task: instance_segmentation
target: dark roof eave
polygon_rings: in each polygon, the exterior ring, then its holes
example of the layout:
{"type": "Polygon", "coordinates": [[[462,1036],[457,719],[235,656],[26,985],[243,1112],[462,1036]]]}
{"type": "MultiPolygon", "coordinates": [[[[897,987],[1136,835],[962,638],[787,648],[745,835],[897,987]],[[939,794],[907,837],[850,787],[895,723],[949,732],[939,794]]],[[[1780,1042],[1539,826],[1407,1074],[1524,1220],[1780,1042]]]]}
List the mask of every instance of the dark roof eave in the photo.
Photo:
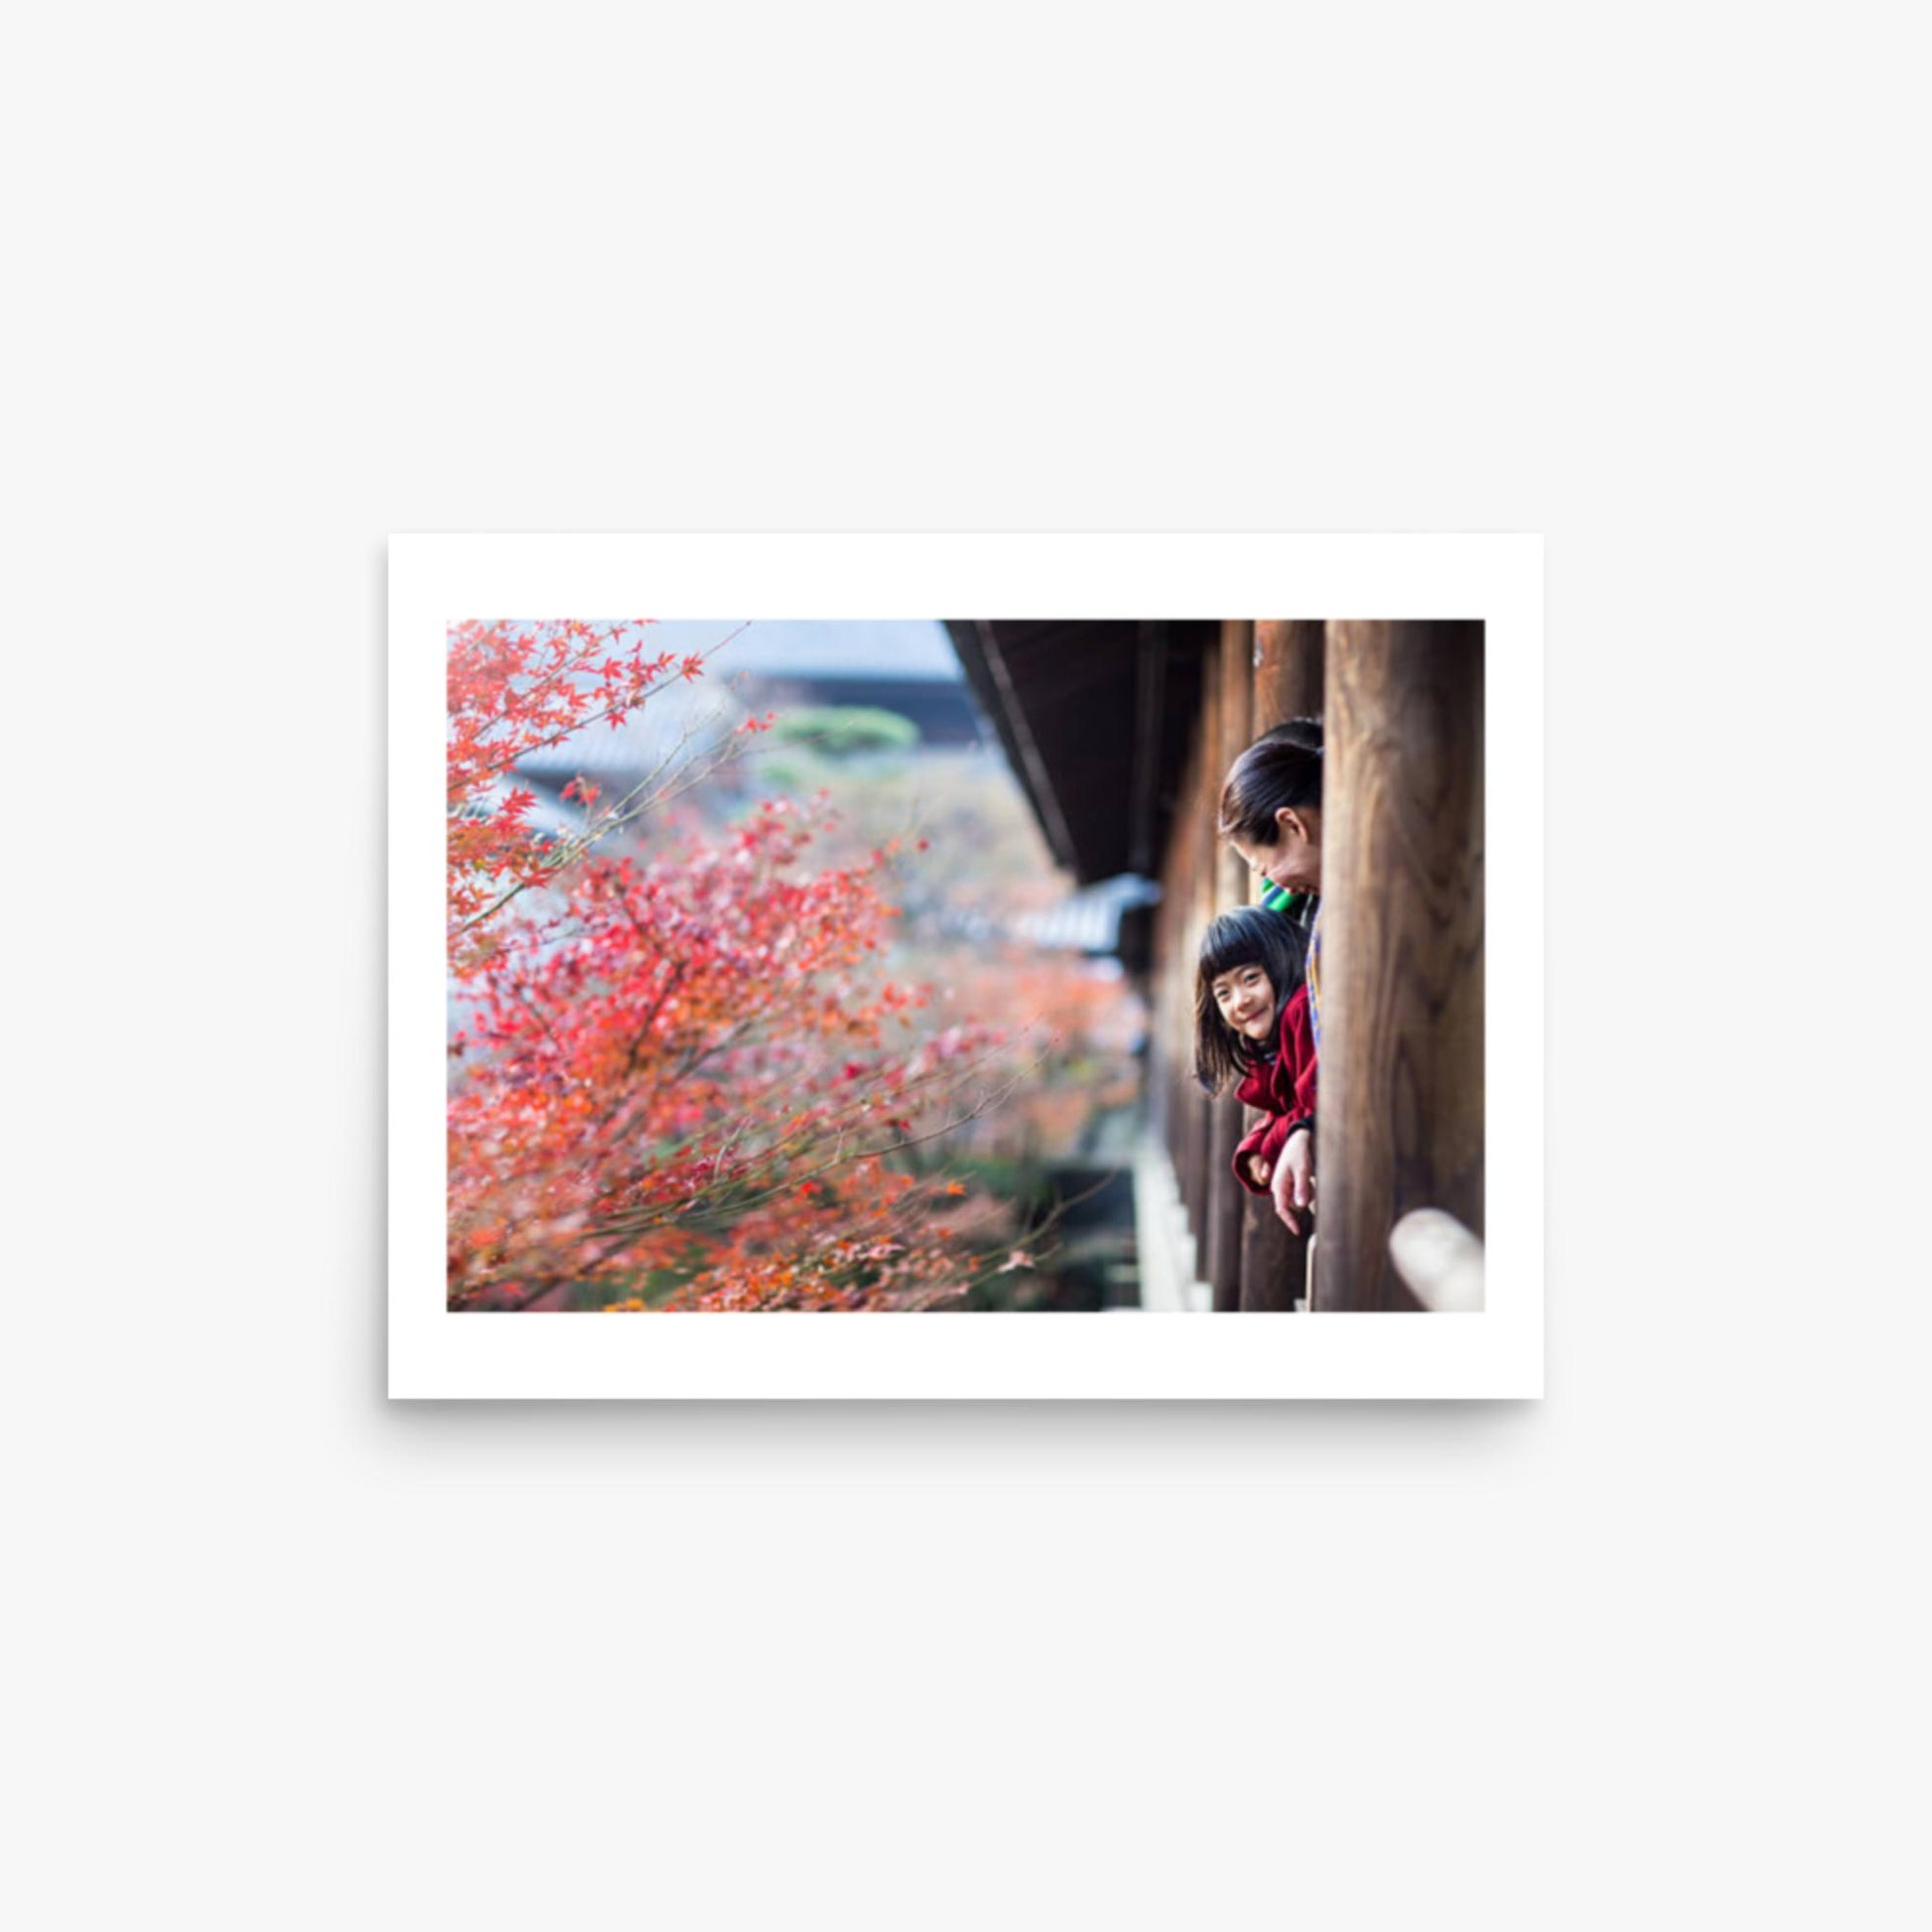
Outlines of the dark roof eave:
{"type": "Polygon", "coordinates": [[[991,721],[1012,767],[1056,861],[1077,878],[1087,877],[1067,817],[1054,786],[1051,770],[1034,740],[1021,697],[1006,666],[994,624],[986,621],[945,621],[945,625],[982,713],[991,721]]]}
{"type": "Polygon", "coordinates": [[[1052,854],[1083,885],[1157,864],[1174,805],[1207,654],[1218,641],[1219,623],[1199,621],[982,621],[946,622],[976,699],[992,722],[1052,854]]]}

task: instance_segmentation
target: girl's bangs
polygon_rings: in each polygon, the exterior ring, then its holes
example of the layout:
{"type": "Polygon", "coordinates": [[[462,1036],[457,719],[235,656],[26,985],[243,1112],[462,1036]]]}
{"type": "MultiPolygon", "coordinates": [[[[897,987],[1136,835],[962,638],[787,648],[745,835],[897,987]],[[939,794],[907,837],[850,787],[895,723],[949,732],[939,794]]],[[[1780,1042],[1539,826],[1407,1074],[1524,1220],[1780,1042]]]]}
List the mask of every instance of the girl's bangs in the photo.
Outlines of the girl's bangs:
{"type": "Polygon", "coordinates": [[[1204,930],[1199,953],[1199,983],[1204,990],[1221,975],[1248,966],[1260,967],[1270,979],[1278,998],[1285,999],[1302,982],[1305,941],[1298,928],[1280,912],[1252,904],[1217,916],[1204,930]]]}
{"type": "Polygon", "coordinates": [[[1248,966],[1258,966],[1267,971],[1268,962],[1255,935],[1225,918],[1216,918],[1203,937],[1200,955],[1200,974],[1203,982],[1210,983],[1224,974],[1248,966]]]}

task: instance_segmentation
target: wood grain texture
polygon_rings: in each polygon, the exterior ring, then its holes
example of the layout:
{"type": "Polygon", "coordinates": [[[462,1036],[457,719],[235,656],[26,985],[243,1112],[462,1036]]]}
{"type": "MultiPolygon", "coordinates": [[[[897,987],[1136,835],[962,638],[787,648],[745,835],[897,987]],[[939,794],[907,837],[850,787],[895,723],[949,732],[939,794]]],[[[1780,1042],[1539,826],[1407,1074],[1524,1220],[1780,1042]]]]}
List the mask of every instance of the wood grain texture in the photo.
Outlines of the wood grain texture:
{"type": "Polygon", "coordinates": [[[1319,620],[1263,621],[1256,623],[1253,656],[1253,737],[1292,717],[1321,715],[1323,703],[1323,667],[1325,624],[1319,620]]]}
{"type": "Polygon", "coordinates": [[[1217,741],[1212,775],[1205,800],[1204,828],[1217,865],[1216,911],[1224,911],[1247,901],[1249,871],[1236,853],[1218,837],[1219,798],[1229,767],[1254,737],[1254,623],[1244,621],[1228,621],[1222,624],[1217,666],[1217,741]]]}
{"type": "Polygon", "coordinates": [[[1198,719],[1183,773],[1171,849],[1172,876],[1168,884],[1175,901],[1174,950],[1170,978],[1171,1006],[1170,1035],[1176,1063],[1178,1103],[1177,1134],[1173,1146],[1183,1206],[1191,1233],[1199,1240],[1205,1196],[1210,1103],[1192,1078],[1192,994],[1194,967],[1203,922],[1202,907],[1205,892],[1198,824],[1206,746],[1198,719]]]}
{"type": "Polygon", "coordinates": [[[1321,1051],[1317,1165],[1320,1218],[1315,1304],[1318,1310],[1415,1310],[1418,1306],[1388,1260],[1387,1241],[1396,1220],[1415,1207],[1442,1207],[1479,1234],[1483,1225],[1483,637],[1480,622],[1339,622],[1326,626],[1321,1051]]]}
{"type": "MultiPolygon", "coordinates": [[[[1213,697],[1206,721],[1213,735],[1198,824],[1206,853],[1210,892],[1206,908],[1209,919],[1242,903],[1246,899],[1247,868],[1218,835],[1218,800],[1227,769],[1251,738],[1253,626],[1248,621],[1224,621],[1213,664],[1213,697]]],[[[1242,1306],[1243,1204],[1248,1195],[1232,1175],[1233,1155],[1244,1130],[1244,1109],[1230,1095],[1214,1101],[1210,1153],[1210,1189],[1205,1221],[1207,1271],[1216,1311],[1237,1312],[1242,1306]]]]}
{"type": "MultiPolygon", "coordinates": [[[[1261,621],[1255,624],[1251,655],[1252,695],[1249,739],[1256,737],[1289,717],[1318,715],[1322,707],[1324,624],[1317,621],[1261,621]]],[[[1292,1234],[1275,1211],[1271,1199],[1242,1192],[1241,1306],[1244,1311],[1289,1311],[1307,1290],[1307,1237],[1292,1234]]],[[[1252,897],[1252,882],[1244,880],[1243,899],[1252,897]]],[[[1249,1126],[1263,1118],[1249,1111],[1249,1126]]]]}

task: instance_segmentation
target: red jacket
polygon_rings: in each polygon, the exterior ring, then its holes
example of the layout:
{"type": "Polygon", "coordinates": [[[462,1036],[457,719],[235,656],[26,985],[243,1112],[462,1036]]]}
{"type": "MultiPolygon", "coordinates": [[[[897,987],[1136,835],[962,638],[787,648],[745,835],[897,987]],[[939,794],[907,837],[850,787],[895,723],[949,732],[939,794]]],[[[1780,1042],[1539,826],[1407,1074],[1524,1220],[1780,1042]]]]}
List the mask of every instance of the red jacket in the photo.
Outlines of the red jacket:
{"type": "Polygon", "coordinates": [[[1257,1184],[1246,1171],[1247,1158],[1259,1153],[1272,1174],[1292,1131],[1305,1125],[1311,1132],[1315,1109],[1316,1058],[1310,1016],[1307,984],[1297,987],[1281,1013],[1276,1056],[1251,1068],[1236,1091],[1238,1100],[1269,1115],[1239,1143],[1232,1162],[1237,1178],[1253,1193],[1267,1193],[1268,1186],[1257,1184]]]}

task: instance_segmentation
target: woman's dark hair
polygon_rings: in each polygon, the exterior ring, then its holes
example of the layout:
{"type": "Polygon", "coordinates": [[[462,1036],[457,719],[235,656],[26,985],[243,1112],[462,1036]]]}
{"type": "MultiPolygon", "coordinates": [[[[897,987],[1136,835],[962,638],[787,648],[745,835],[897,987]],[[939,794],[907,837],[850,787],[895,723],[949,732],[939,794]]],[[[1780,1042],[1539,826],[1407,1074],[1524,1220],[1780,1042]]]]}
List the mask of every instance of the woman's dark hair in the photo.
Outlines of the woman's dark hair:
{"type": "Polygon", "coordinates": [[[1201,942],[1195,993],[1195,1078],[1209,1094],[1219,1094],[1238,1081],[1263,1055],[1264,1047],[1235,1033],[1220,1014],[1211,989],[1215,978],[1244,966],[1259,965],[1274,986],[1278,1016],[1304,978],[1306,937],[1300,928],[1280,913],[1260,906],[1247,906],[1219,915],[1208,926],[1201,942]]]}
{"type": "Polygon", "coordinates": [[[1318,806],[1321,798],[1322,725],[1318,717],[1292,718],[1259,738],[1236,759],[1229,771],[1220,800],[1218,832],[1222,839],[1237,837],[1252,845],[1273,846],[1281,840],[1276,815],[1281,809],[1318,806]]]}

